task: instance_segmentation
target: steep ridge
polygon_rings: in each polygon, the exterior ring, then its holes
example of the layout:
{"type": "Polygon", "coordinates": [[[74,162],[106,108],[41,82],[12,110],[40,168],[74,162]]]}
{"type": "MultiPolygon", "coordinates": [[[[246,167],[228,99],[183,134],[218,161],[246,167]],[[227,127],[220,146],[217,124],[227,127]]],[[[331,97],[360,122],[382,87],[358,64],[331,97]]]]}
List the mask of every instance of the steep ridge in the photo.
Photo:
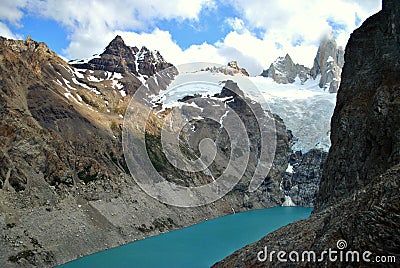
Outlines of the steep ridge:
{"type": "MultiPolygon", "coordinates": [[[[280,118],[274,115],[277,132],[277,146],[273,169],[261,187],[253,193],[247,193],[248,178],[226,196],[214,203],[205,206],[190,208],[174,207],[161,203],[144,193],[130,176],[122,150],[121,135],[124,114],[130,98],[153,72],[172,65],[163,61],[160,54],[127,47],[120,38],[116,37],[102,54],[86,63],[77,61],[69,65],[55,54],[43,43],[38,43],[28,38],[25,42],[0,38],[0,137],[0,267],[31,266],[53,266],[95,252],[170,230],[187,226],[204,220],[238,211],[281,205],[284,200],[283,192],[279,188],[279,184],[288,164],[290,136],[280,118]]],[[[206,181],[206,175],[195,177],[194,183],[206,181]]],[[[159,87],[165,87],[169,81],[162,81],[155,77],[159,87]]],[[[237,112],[246,116],[246,107],[236,107],[237,112]]],[[[171,77],[177,74],[173,67],[171,77]]],[[[208,130],[212,125],[204,126],[208,130]]]]}
{"type": "Polygon", "coordinates": [[[369,265],[396,267],[400,261],[400,200],[399,183],[400,173],[399,144],[400,78],[400,2],[383,0],[383,10],[366,20],[360,28],[353,32],[346,48],[342,80],[338,93],[338,100],[332,122],[332,144],[324,170],[315,211],[310,218],[284,227],[266,236],[259,241],[240,250],[215,265],[215,267],[269,267],[273,266],[286,267],[321,267],[356,267],[369,265]],[[282,251],[289,252],[294,251],[301,252],[313,250],[319,258],[324,250],[359,251],[360,261],[329,261],[327,256],[321,261],[278,262],[276,256],[264,262],[257,261],[257,253],[264,249],[267,245],[268,253],[282,251]],[[394,256],[397,263],[377,263],[376,256],[394,256]],[[369,250],[371,263],[364,262],[361,255],[369,250]],[[346,240],[346,246],[338,249],[338,240],[346,240]]]}

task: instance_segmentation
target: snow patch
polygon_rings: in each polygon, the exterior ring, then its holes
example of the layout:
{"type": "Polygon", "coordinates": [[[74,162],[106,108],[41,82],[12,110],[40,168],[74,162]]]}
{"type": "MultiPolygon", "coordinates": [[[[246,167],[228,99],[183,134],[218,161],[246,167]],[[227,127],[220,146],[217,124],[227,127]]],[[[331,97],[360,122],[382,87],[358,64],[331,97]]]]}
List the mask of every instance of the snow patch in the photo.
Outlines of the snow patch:
{"type": "Polygon", "coordinates": [[[92,82],[100,82],[104,81],[104,79],[100,79],[92,75],[91,75],[87,77],[88,80],[92,82]]]}
{"type": "Polygon", "coordinates": [[[115,89],[121,90],[124,86],[122,86],[124,85],[118,82],[120,81],[116,80],[112,80],[112,87],[115,89]]]}
{"type": "Polygon", "coordinates": [[[115,72],[114,71],[112,78],[110,79],[114,79],[112,80],[117,79],[118,79],[118,80],[123,78],[123,75],[121,73],[115,72]]]}
{"type": "Polygon", "coordinates": [[[72,90],[76,90],[76,88],[74,88],[71,86],[70,85],[70,81],[69,81],[64,78],[62,78],[65,84],[68,88],[72,90]]]}
{"type": "Polygon", "coordinates": [[[223,120],[225,119],[229,112],[229,110],[228,110],[223,114],[225,115],[222,115],[219,121],[220,126],[221,124],[220,128],[223,128],[223,120]]]}
{"type": "Polygon", "coordinates": [[[89,58],[79,59],[70,60],[68,63],[71,64],[82,64],[87,63],[91,60],[95,58],[100,58],[100,55],[98,54],[94,54],[93,56],[89,58]]]}
{"type": "Polygon", "coordinates": [[[285,200],[282,205],[283,206],[296,206],[296,205],[292,200],[290,196],[285,195],[285,200]]]}
{"type": "Polygon", "coordinates": [[[82,103],[81,103],[69,92],[65,93],[64,92],[64,96],[68,99],[70,99],[70,98],[74,100],[74,101],[80,105],[82,105],[82,103]]]}
{"type": "Polygon", "coordinates": [[[288,173],[293,173],[293,166],[289,163],[287,168],[286,171],[288,173]]]}

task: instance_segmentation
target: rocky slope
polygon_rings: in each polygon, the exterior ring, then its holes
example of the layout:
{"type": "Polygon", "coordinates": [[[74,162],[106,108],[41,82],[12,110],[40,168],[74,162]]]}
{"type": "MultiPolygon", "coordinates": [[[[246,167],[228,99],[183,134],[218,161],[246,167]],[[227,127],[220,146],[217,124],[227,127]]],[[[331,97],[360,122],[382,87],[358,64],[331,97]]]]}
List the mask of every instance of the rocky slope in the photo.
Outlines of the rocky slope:
{"type": "MultiPolygon", "coordinates": [[[[0,267],[31,266],[53,266],[101,250],[215,217],[238,211],[280,205],[284,200],[279,184],[288,164],[290,137],[282,121],[276,115],[277,147],[273,169],[260,189],[252,194],[247,192],[248,181],[244,181],[225,197],[209,205],[192,208],[173,207],[159,202],[144,193],[130,176],[122,151],[121,134],[124,114],[131,96],[146,79],[156,71],[172,65],[163,60],[161,56],[144,48],[140,50],[126,46],[120,37],[116,37],[101,55],[86,62],[76,61],[69,65],[55,54],[43,43],[38,43],[30,39],[19,41],[0,38],[0,177],[0,267]]],[[[200,174],[193,183],[206,181],[206,176],[200,174]]],[[[161,80],[155,79],[160,87],[164,87],[169,83],[161,80]]],[[[237,108],[238,113],[246,116],[246,109],[237,108]]],[[[158,128],[152,128],[149,134],[155,134],[158,128]]],[[[161,161],[161,169],[167,165],[161,161]]],[[[209,130],[212,125],[205,125],[209,130]]],[[[176,70],[172,69],[173,76],[176,70]]]]}
{"type": "Polygon", "coordinates": [[[269,77],[278,83],[286,84],[295,82],[297,77],[302,84],[309,79],[319,79],[319,87],[332,93],[336,93],[339,87],[341,74],[344,62],[344,52],[342,48],[338,47],[333,37],[325,37],[321,41],[311,69],[303,65],[295,64],[288,53],[285,57],[279,57],[275,62],[271,64],[269,68],[261,73],[261,76],[269,77]]]}
{"type": "Polygon", "coordinates": [[[400,2],[388,0],[383,2],[383,10],[366,20],[360,28],[353,32],[346,48],[345,61],[337,104],[332,122],[332,145],[324,170],[315,211],[309,219],[290,224],[237,252],[215,265],[215,267],[268,267],[272,266],[291,267],[299,266],[308,267],[341,267],[374,265],[397,267],[400,261],[399,249],[400,245],[400,194],[399,189],[400,167],[399,151],[400,145],[399,131],[400,91],[400,19],[400,2]],[[274,258],[273,262],[258,262],[257,257],[258,252],[268,246],[269,252],[282,250],[288,252],[295,250],[299,252],[314,250],[317,254],[329,248],[338,250],[336,242],[341,239],[347,242],[346,250],[357,250],[361,254],[365,251],[373,252],[370,258],[373,262],[376,256],[395,256],[397,263],[329,262],[326,257],[323,262],[283,263],[274,258]]]}

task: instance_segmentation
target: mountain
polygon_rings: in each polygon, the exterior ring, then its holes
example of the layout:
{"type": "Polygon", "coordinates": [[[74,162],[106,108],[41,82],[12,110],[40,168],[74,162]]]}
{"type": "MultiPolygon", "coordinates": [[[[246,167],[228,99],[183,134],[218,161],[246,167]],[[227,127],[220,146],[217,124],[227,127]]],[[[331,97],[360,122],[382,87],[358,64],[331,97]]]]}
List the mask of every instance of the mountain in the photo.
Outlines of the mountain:
{"type": "Polygon", "coordinates": [[[104,52],[99,55],[95,55],[91,60],[73,60],[68,63],[79,69],[98,70],[121,73],[129,73],[133,74],[143,81],[143,78],[146,79],[158,72],[174,65],[165,61],[159,51],[151,51],[147,48],[143,46],[140,50],[136,47],[128,47],[120,36],[116,36],[105,49],[104,52]]]}
{"type": "Polygon", "coordinates": [[[279,57],[275,62],[270,65],[269,69],[263,71],[261,75],[262,76],[271,78],[278,83],[284,84],[293,83],[297,77],[298,77],[303,84],[309,77],[310,75],[310,69],[302,65],[295,64],[287,53],[285,57],[279,57]]]}
{"type": "Polygon", "coordinates": [[[340,83],[341,72],[344,62],[344,52],[342,48],[338,47],[333,37],[325,37],[320,43],[317,53],[315,57],[313,66],[311,69],[303,65],[295,64],[287,53],[285,57],[280,57],[271,64],[269,68],[261,73],[261,76],[269,77],[278,83],[285,84],[294,83],[298,77],[302,84],[307,80],[311,78],[314,79],[319,79],[319,87],[332,93],[336,93],[340,83]]]}
{"type": "MultiPolygon", "coordinates": [[[[164,70],[166,76],[149,79],[150,74],[172,65],[163,60],[161,55],[145,48],[137,49],[126,46],[121,38],[117,36],[102,53],[89,60],[78,60],[67,63],[45,45],[32,40],[10,40],[0,36],[0,262],[0,267],[32,266],[51,267],[102,250],[216,217],[236,212],[280,205],[284,202],[284,195],[279,186],[288,164],[292,136],[280,118],[270,112],[262,113],[266,120],[273,120],[276,128],[276,139],[277,145],[271,171],[257,190],[251,193],[247,190],[257,162],[260,145],[260,136],[254,116],[248,110],[263,111],[260,104],[246,99],[245,94],[234,82],[225,80],[212,99],[224,103],[219,109],[233,109],[247,125],[248,134],[252,143],[249,166],[244,177],[229,194],[211,204],[191,208],[177,207],[162,203],[146,194],[131,176],[122,148],[122,132],[125,113],[132,97],[143,84],[160,93],[180,73],[173,67],[164,70]],[[234,89],[235,94],[229,93],[229,89],[234,89]]],[[[189,128],[187,143],[184,139],[180,145],[186,155],[195,158],[198,139],[210,135],[219,139],[218,150],[219,164],[210,168],[211,175],[203,172],[178,172],[167,160],[162,150],[160,139],[160,121],[169,118],[171,109],[166,109],[153,114],[146,124],[146,139],[149,157],[158,171],[172,181],[185,186],[202,184],[220,172],[230,155],[230,148],[225,146],[228,138],[222,131],[220,124],[203,120],[192,123],[202,131],[191,136],[189,128]]],[[[192,106],[193,96],[186,93],[180,102],[187,102],[192,106]]],[[[132,120],[139,120],[146,110],[140,110],[132,120]]]]}
{"type": "Polygon", "coordinates": [[[319,83],[320,88],[327,90],[331,93],[336,93],[339,87],[341,79],[341,74],[344,63],[344,52],[342,48],[337,46],[334,38],[325,37],[321,42],[318,49],[316,57],[315,57],[313,66],[310,71],[312,79],[316,79],[318,75],[322,75],[321,76],[319,83]]]}
{"type": "Polygon", "coordinates": [[[383,9],[365,21],[362,26],[354,31],[350,38],[345,51],[345,61],[333,119],[331,136],[332,144],[323,173],[315,209],[310,218],[286,226],[268,235],[257,242],[237,251],[227,258],[216,264],[215,267],[269,267],[274,266],[331,267],[388,266],[397,268],[400,256],[400,192],[399,188],[400,168],[400,141],[399,137],[400,125],[400,13],[400,2],[388,0],[383,2],[383,9]],[[259,262],[256,254],[266,246],[269,253],[273,251],[297,252],[314,251],[320,257],[322,252],[330,248],[342,253],[358,251],[360,261],[330,262],[326,256],[321,262],[281,263],[276,258],[271,262],[259,262]],[[393,256],[396,262],[377,263],[375,256],[393,256]],[[371,263],[363,261],[362,254],[367,251],[372,253],[366,257],[371,263]]]}

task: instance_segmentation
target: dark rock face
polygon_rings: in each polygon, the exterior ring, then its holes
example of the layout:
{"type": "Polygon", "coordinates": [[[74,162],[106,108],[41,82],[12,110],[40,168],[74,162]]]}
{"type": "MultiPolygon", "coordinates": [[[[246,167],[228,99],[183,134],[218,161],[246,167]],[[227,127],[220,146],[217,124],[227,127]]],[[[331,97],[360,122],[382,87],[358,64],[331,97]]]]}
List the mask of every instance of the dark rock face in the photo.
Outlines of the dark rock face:
{"type": "Polygon", "coordinates": [[[345,61],[336,109],[332,120],[331,147],[324,169],[315,210],[310,218],[284,227],[253,244],[236,252],[214,266],[219,267],[269,267],[273,266],[332,267],[385,266],[397,267],[400,260],[400,190],[399,186],[400,170],[400,117],[400,1],[383,1],[383,10],[366,20],[360,28],[354,31],[346,48],[345,61]],[[287,252],[294,250],[300,252],[312,250],[319,253],[330,248],[335,249],[339,238],[347,241],[346,250],[362,252],[372,251],[371,260],[376,256],[394,256],[396,263],[332,262],[326,260],[322,262],[280,263],[276,261],[262,263],[257,260],[256,254],[267,245],[269,250],[283,250],[287,252]]]}
{"type": "Polygon", "coordinates": [[[310,69],[303,65],[295,64],[292,60],[288,53],[285,57],[279,57],[275,62],[270,65],[269,69],[262,72],[261,76],[267,77],[271,77],[273,79],[278,83],[286,84],[294,82],[296,77],[298,76],[303,84],[309,77],[310,73],[310,69]]]}
{"type": "Polygon", "coordinates": [[[347,198],[323,211],[314,214],[308,219],[299,221],[283,227],[252,244],[235,252],[225,259],[217,263],[212,267],[397,267],[400,260],[399,250],[400,242],[399,236],[400,220],[400,205],[399,198],[393,198],[399,195],[399,186],[400,166],[397,165],[380,176],[375,178],[377,182],[359,191],[351,198],[347,198]],[[337,245],[339,238],[347,241],[347,247],[343,250],[344,254],[348,251],[359,251],[360,262],[329,262],[326,254],[323,261],[305,262],[291,262],[288,258],[288,253],[285,257],[289,262],[278,262],[276,252],[281,251],[289,252],[296,251],[301,255],[304,251],[315,251],[318,259],[322,252],[330,248],[339,252],[337,245]],[[276,251],[272,261],[259,262],[257,258],[257,253],[265,248],[266,245],[269,253],[276,251]],[[375,256],[395,256],[397,263],[372,263],[375,256]],[[362,262],[362,255],[366,250],[373,253],[369,258],[371,262],[362,262]]]}
{"type": "Polygon", "coordinates": [[[344,197],[351,196],[356,191],[369,183],[378,175],[382,173],[392,166],[400,162],[400,65],[399,61],[400,57],[400,13],[397,13],[398,3],[386,2],[386,6],[383,11],[369,18],[362,26],[353,33],[347,46],[345,58],[350,64],[345,64],[342,83],[337,99],[337,103],[331,124],[332,128],[331,138],[332,146],[328,157],[320,190],[318,205],[319,209],[324,208],[344,197]]]}
{"type": "Polygon", "coordinates": [[[293,153],[289,159],[289,163],[292,167],[292,172],[286,172],[282,181],[282,185],[285,195],[289,196],[294,204],[298,206],[314,207],[318,192],[324,164],[328,153],[318,149],[314,149],[304,154],[300,152],[293,153]]]}

